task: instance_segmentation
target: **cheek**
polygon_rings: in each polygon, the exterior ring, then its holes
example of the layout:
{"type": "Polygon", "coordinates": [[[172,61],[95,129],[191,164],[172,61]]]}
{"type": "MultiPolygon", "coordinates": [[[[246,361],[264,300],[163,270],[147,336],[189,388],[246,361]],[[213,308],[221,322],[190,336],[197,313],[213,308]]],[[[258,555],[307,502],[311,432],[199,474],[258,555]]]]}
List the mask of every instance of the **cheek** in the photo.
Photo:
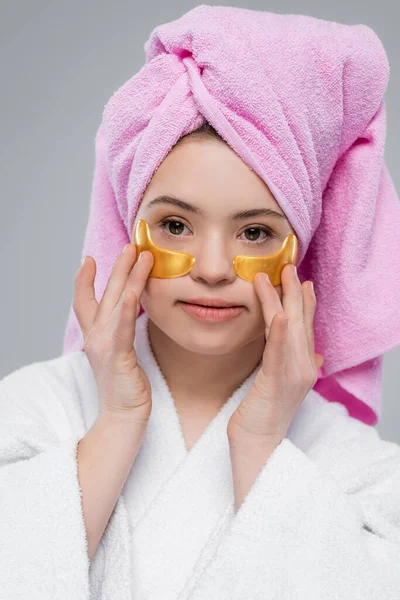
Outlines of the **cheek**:
{"type": "Polygon", "coordinates": [[[185,294],[180,293],[181,287],[179,280],[183,278],[162,279],[149,276],[142,294],[142,298],[144,302],[153,304],[154,305],[164,305],[166,306],[180,298],[184,298],[185,294]]]}
{"type": "Polygon", "coordinates": [[[163,280],[151,277],[149,277],[147,281],[144,289],[142,295],[142,300],[147,303],[152,303],[157,301],[160,297],[164,295],[163,288],[163,280]]]}

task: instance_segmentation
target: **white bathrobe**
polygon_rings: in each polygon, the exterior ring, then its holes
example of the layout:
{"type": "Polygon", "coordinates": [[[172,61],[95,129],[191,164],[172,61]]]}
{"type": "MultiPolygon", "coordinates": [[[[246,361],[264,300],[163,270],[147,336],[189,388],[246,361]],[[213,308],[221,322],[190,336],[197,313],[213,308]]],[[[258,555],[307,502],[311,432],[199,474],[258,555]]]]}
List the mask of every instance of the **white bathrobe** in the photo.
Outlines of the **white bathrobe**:
{"type": "Polygon", "coordinates": [[[354,600],[400,600],[400,445],[380,439],[377,430],[350,417],[341,403],[329,403],[311,390],[297,412],[286,437],[265,463],[239,510],[235,514],[232,472],[226,428],[229,418],[253,384],[256,370],[231,397],[191,450],[187,450],[175,404],[151,351],[147,334],[148,315],[138,318],[135,344],[139,361],[151,380],[153,404],[151,416],[135,461],[92,562],[88,558],[76,457],[77,444],[97,418],[97,385],[84,351],[19,368],[0,380],[0,600],[354,600]]]}

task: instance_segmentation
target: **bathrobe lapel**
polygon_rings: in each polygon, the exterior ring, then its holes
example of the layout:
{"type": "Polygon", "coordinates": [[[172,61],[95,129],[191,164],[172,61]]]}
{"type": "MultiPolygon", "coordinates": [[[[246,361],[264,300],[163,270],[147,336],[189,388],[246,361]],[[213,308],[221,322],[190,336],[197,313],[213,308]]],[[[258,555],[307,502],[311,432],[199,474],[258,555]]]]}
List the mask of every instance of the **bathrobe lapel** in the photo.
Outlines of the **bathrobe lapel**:
{"type": "Polygon", "coordinates": [[[187,450],[182,429],[173,399],[163,376],[152,353],[148,338],[148,318],[146,314],[137,322],[136,345],[139,362],[148,375],[152,386],[153,409],[143,441],[123,491],[129,513],[132,529],[132,579],[137,598],[159,598],[175,600],[193,571],[202,550],[217,528],[233,515],[234,505],[233,484],[228,440],[226,430],[230,416],[252,386],[259,366],[240,387],[236,390],[191,449],[187,450]]]}
{"type": "MultiPolygon", "coordinates": [[[[207,542],[213,545],[228,525],[234,514],[234,492],[228,440],[226,430],[230,416],[253,385],[259,366],[253,372],[233,394],[190,450],[188,451],[174,402],[166,382],[152,352],[148,336],[148,317],[145,312],[136,322],[135,347],[139,362],[150,379],[152,391],[152,411],[141,445],[121,494],[115,506],[97,551],[90,564],[91,588],[95,597],[104,600],[115,598],[116,588],[121,600],[132,598],[159,598],[175,600],[189,579],[207,542]]],[[[90,388],[83,392],[86,397],[84,410],[87,429],[91,426],[99,413],[94,379],[87,362],[83,385],[90,388]]]]}

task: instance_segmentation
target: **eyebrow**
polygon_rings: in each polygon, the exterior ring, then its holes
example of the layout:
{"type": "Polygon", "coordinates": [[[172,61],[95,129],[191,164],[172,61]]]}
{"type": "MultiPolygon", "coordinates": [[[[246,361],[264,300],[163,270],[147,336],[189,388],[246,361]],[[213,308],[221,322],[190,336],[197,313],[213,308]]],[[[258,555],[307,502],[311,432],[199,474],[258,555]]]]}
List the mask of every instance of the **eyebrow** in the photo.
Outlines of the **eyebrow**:
{"type": "MultiPolygon", "coordinates": [[[[167,204],[168,205],[172,205],[202,217],[206,217],[205,212],[201,209],[182,200],[168,195],[160,195],[149,202],[147,206],[150,208],[155,206],[167,204]]],[[[229,219],[235,221],[247,218],[260,216],[277,217],[286,221],[287,221],[286,217],[282,214],[269,208],[262,208],[258,209],[251,209],[238,212],[231,215],[229,219]]]]}

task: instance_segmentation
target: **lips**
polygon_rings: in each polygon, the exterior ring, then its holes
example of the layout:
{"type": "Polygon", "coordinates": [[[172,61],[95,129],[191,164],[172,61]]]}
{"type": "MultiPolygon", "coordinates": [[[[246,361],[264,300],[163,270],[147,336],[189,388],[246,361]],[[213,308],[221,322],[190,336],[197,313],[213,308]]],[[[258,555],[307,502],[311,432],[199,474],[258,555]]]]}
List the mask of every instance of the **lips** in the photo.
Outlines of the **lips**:
{"type": "Polygon", "coordinates": [[[203,305],[181,301],[182,309],[191,316],[199,320],[209,322],[209,323],[227,321],[236,317],[244,310],[244,306],[235,306],[220,308],[222,307],[207,307],[203,305]]]}
{"type": "Polygon", "coordinates": [[[232,308],[242,306],[238,304],[226,301],[222,299],[217,299],[196,298],[185,301],[182,300],[183,303],[188,304],[207,307],[210,308],[232,308]]]}
{"type": "Polygon", "coordinates": [[[200,306],[206,308],[213,308],[222,309],[220,310],[227,308],[233,308],[236,306],[234,305],[228,305],[224,306],[208,304],[204,304],[191,302],[185,302],[183,303],[195,306],[200,306]]]}

